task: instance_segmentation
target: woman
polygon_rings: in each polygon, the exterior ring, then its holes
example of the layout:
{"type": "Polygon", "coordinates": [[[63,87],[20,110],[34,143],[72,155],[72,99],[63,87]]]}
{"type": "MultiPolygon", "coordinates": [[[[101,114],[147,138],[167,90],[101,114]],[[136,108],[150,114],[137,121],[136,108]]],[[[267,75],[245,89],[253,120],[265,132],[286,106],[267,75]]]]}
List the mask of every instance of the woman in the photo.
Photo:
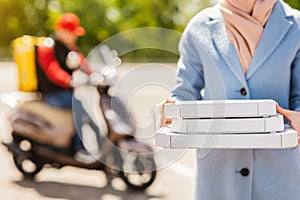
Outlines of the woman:
{"type": "MultiPolygon", "coordinates": [[[[174,102],[174,98],[180,100],[239,99],[272,99],[279,103],[278,112],[282,114],[291,122],[291,126],[300,134],[300,113],[294,111],[300,111],[300,13],[279,0],[222,0],[216,6],[203,10],[192,19],[186,28],[179,45],[180,57],[178,64],[178,84],[173,93],[173,97],[168,99],[163,103],[174,102]],[[204,89],[204,96],[199,92],[204,89]]],[[[299,183],[300,179],[300,147],[291,149],[275,150],[248,149],[242,150],[213,150],[209,152],[197,151],[197,171],[195,193],[196,199],[228,199],[232,200],[253,199],[300,199],[299,183]]]]}

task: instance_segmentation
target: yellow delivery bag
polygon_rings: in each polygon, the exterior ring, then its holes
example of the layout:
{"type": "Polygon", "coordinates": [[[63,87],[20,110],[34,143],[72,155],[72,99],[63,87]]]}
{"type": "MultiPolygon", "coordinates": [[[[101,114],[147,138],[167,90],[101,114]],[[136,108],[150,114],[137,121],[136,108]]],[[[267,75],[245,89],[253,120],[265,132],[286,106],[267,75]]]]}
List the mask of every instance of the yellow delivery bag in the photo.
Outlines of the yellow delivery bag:
{"type": "Polygon", "coordinates": [[[38,46],[42,45],[44,40],[47,37],[38,37],[26,35],[23,36],[16,39],[12,41],[13,52],[13,56],[15,61],[17,65],[18,70],[19,86],[19,90],[26,92],[32,92],[37,91],[38,84],[36,72],[35,50],[36,46],[38,46]]]}

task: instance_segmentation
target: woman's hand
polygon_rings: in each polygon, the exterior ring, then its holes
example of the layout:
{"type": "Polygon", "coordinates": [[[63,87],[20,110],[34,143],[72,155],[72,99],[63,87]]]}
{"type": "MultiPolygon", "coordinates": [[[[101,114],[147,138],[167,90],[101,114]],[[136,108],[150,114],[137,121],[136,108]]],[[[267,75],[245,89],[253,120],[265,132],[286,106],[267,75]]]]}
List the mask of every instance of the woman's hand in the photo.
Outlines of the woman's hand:
{"type": "Polygon", "coordinates": [[[276,108],[278,113],[283,115],[290,123],[292,129],[296,130],[298,134],[298,142],[300,145],[300,139],[299,141],[300,133],[300,112],[293,111],[285,109],[281,107],[277,104],[276,108]]]}
{"type": "Polygon", "coordinates": [[[164,125],[164,124],[168,124],[172,122],[172,119],[169,118],[165,118],[164,113],[164,108],[165,104],[170,103],[174,103],[176,102],[176,98],[174,97],[170,97],[164,100],[159,104],[161,108],[161,116],[162,116],[161,120],[160,127],[164,125]]]}

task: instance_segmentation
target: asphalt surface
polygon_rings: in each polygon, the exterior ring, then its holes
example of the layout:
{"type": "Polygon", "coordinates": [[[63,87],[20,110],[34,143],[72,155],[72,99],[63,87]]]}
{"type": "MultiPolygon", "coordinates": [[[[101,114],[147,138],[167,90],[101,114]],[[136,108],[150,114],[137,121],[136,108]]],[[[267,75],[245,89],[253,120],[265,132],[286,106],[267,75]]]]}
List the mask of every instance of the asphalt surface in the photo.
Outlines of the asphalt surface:
{"type": "MultiPolygon", "coordinates": [[[[12,155],[8,152],[4,146],[0,145],[0,200],[20,199],[41,200],[67,199],[72,200],[90,200],[94,199],[101,200],[141,200],[145,199],[158,200],[171,200],[192,199],[193,195],[194,165],[194,160],[195,154],[193,150],[183,150],[179,151],[163,149],[154,145],[154,138],[152,117],[151,113],[153,106],[158,103],[163,99],[170,95],[169,89],[175,83],[174,75],[175,71],[174,64],[147,64],[122,64],[118,70],[120,77],[117,86],[113,91],[114,94],[122,96],[128,104],[138,127],[137,138],[143,140],[148,143],[155,149],[158,168],[158,174],[154,183],[144,192],[136,192],[128,190],[122,180],[117,178],[112,181],[112,184],[107,184],[104,174],[100,171],[82,169],[73,167],[65,167],[61,169],[45,168],[36,176],[35,180],[25,180],[14,165],[12,155]]],[[[18,83],[17,70],[15,64],[11,62],[2,62],[0,65],[0,98],[18,90],[18,83]]],[[[9,140],[11,131],[7,118],[7,114],[11,108],[0,101],[0,140],[5,141],[9,140]]]]}

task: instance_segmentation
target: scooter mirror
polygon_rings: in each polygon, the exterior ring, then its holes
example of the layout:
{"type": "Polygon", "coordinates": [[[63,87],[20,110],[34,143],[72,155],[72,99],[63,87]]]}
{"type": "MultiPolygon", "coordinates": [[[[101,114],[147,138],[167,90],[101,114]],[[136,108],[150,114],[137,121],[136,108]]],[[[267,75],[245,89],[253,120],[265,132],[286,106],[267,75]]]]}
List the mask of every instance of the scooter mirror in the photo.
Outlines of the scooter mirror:
{"type": "Polygon", "coordinates": [[[112,60],[111,65],[112,65],[116,67],[120,66],[122,62],[120,58],[118,57],[116,57],[112,60]]]}
{"type": "Polygon", "coordinates": [[[111,50],[110,52],[112,53],[110,53],[113,58],[118,57],[118,52],[115,50],[111,50]]]}

